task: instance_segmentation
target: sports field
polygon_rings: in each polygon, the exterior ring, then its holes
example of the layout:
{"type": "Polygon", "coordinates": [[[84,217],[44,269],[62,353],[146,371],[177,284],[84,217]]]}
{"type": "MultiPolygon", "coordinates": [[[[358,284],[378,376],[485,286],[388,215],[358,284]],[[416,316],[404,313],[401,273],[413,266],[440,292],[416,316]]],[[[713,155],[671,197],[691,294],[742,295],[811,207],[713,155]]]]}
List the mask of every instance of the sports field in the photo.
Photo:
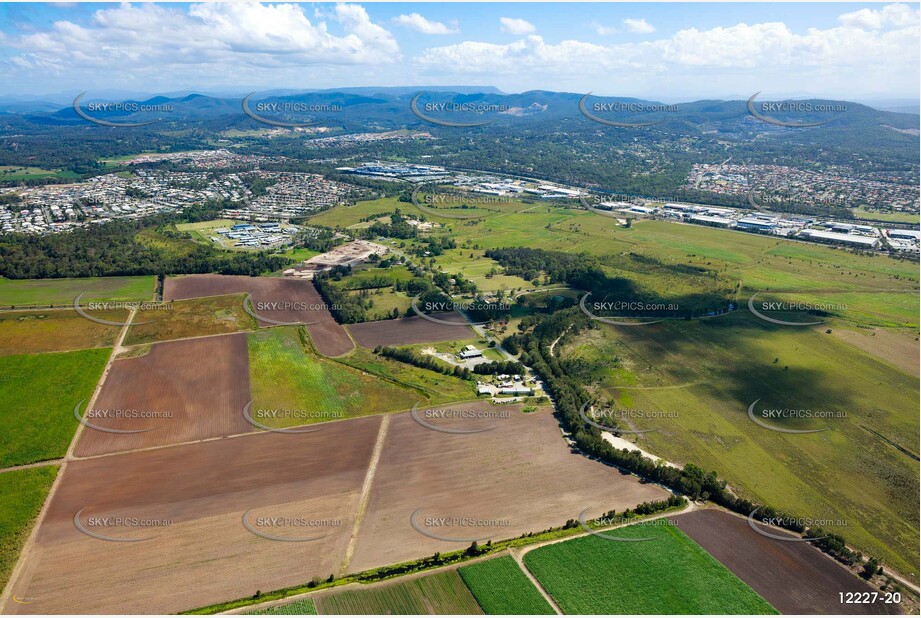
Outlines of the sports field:
{"type": "Polygon", "coordinates": [[[551,615],[556,614],[553,609],[523,572],[511,556],[505,556],[460,567],[459,573],[486,614],[497,615],[551,615]]]}
{"type": "Polygon", "coordinates": [[[39,305],[72,305],[77,296],[85,292],[84,296],[80,299],[81,304],[93,301],[141,301],[153,299],[156,280],[155,276],[127,276],[125,277],[109,277],[13,280],[0,278],[0,307],[39,305]]]}
{"type": "Polygon", "coordinates": [[[316,602],[320,614],[482,614],[483,612],[457,572],[452,570],[422,577],[407,578],[391,583],[369,587],[365,589],[355,588],[317,597],[316,602]]]}
{"type": "Polygon", "coordinates": [[[101,375],[111,350],[105,348],[61,353],[13,355],[0,357],[0,423],[5,429],[0,434],[0,468],[63,457],[78,425],[73,415],[73,408],[82,401],[89,399],[101,375]]]}
{"type": "Polygon", "coordinates": [[[776,610],[675,526],[642,524],[604,533],[621,538],[651,538],[646,541],[617,541],[590,535],[538,548],[525,554],[524,563],[566,614],[777,614],[776,610]]]}
{"type": "Polygon", "coordinates": [[[254,416],[261,410],[292,411],[258,418],[259,422],[272,426],[285,427],[409,409],[419,398],[418,392],[373,375],[359,371],[341,363],[320,357],[311,351],[304,327],[279,327],[248,334],[251,384],[254,416]]]}
{"type": "Polygon", "coordinates": [[[5,586],[20,552],[30,533],[35,519],[39,513],[58,471],[57,466],[45,466],[0,473],[0,588],[5,586]]]}

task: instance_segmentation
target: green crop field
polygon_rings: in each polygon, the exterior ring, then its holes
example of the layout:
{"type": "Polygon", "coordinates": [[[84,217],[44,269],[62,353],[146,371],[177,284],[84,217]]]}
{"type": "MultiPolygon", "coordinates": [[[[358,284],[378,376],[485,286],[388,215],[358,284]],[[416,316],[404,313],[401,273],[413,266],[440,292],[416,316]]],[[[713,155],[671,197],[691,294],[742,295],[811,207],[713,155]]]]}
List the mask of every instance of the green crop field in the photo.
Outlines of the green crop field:
{"type": "Polygon", "coordinates": [[[26,542],[47,495],[58,472],[58,466],[45,466],[26,469],[9,471],[0,473],[0,589],[5,586],[14,567],[20,551],[26,542]]]}
{"type": "Polygon", "coordinates": [[[304,412],[290,418],[256,419],[265,424],[284,427],[372,414],[408,410],[419,398],[417,392],[334,361],[318,357],[306,343],[306,334],[304,328],[291,326],[267,329],[250,334],[248,338],[254,416],[258,409],[276,409],[299,410],[304,412]]]}
{"type": "Polygon", "coordinates": [[[0,356],[0,423],[5,429],[0,434],[0,468],[31,463],[64,456],[78,424],[73,415],[73,408],[83,400],[89,400],[110,354],[111,349],[94,349],[73,352],[0,356]]]}
{"type": "Polygon", "coordinates": [[[176,301],[138,311],[125,339],[124,345],[132,345],[202,336],[255,330],[257,326],[256,319],[245,310],[243,304],[244,294],[227,295],[176,301]]]}
{"type": "Polygon", "coordinates": [[[520,568],[513,558],[509,556],[497,558],[472,564],[459,569],[459,573],[485,613],[493,615],[551,615],[556,613],[520,568]]]}
{"type": "Polygon", "coordinates": [[[483,614],[476,600],[467,588],[458,573],[453,570],[421,577],[404,578],[395,582],[362,589],[352,589],[321,596],[315,600],[320,614],[462,614],[483,614]]]}
{"type": "Polygon", "coordinates": [[[0,307],[39,305],[72,305],[77,296],[85,292],[81,300],[81,304],[93,301],[142,301],[152,299],[155,291],[156,280],[155,276],[128,276],[126,277],[107,277],[21,280],[0,279],[0,307]]]}
{"type": "MultiPolygon", "coordinates": [[[[23,354],[43,352],[54,352],[103,347],[111,347],[115,342],[120,330],[119,326],[102,324],[90,320],[71,310],[39,310],[37,311],[8,311],[0,312],[0,355],[23,354]]],[[[122,323],[126,321],[129,314],[128,310],[115,310],[109,311],[87,310],[88,314],[104,320],[122,323]]]]}
{"type": "Polygon", "coordinates": [[[246,615],[317,615],[317,609],[313,598],[308,597],[298,601],[286,604],[271,607],[257,611],[251,612],[246,612],[246,615]]]}
{"type": "Polygon", "coordinates": [[[636,328],[603,327],[585,332],[562,347],[561,358],[580,360],[594,368],[582,377],[606,399],[614,399],[616,409],[640,411],[647,416],[634,419],[635,429],[657,429],[642,436],[640,444],[643,449],[680,464],[691,462],[719,473],[737,492],[802,517],[834,521],[829,527],[866,552],[905,572],[912,572],[918,559],[918,519],[915,506],[918,489],[919,379],[819,328],[781,327],[757,319],[745,309],[710,320],[669,322],[636,328]],[[751,421],[746,410],[757,399],[757,410],[805,410],[834,417],[826,419],[781,418],[767,423],[786,429],[830,429],[811,434],[787,434],[766,429],[751,421]]]}
{"type": "Polygon", "coordinates": [[[525,554],[524,563],[566,614],[777,614],[776,610],[674,525],[651,526],[637,525],[616,530],[617,537],[653,538],[647,541],[619,542],[591,535],[538,548],[525,554]]]}

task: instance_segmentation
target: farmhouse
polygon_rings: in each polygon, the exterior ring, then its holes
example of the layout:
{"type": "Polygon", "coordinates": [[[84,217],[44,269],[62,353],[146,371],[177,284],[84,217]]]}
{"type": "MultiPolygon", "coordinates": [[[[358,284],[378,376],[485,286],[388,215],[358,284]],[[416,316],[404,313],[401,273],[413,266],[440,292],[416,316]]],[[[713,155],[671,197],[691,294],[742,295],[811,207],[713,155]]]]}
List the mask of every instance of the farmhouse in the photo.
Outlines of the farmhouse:
{"type": "Polygon", "coordinates": [[[481,351],[472,345],[466,345],[464,349],[460,351],[458,355],[462,360],[466,360],[474,358],[479,358],[483,356],[481,351]]]}

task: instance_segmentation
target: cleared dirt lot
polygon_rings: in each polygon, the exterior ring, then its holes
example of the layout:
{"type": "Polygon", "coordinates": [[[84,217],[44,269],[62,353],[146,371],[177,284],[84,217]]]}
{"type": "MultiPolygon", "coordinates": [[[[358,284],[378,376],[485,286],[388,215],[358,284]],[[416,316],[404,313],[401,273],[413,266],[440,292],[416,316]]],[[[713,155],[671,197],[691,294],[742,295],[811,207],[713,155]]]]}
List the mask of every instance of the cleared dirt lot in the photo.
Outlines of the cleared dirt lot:
{"type": "Polygon", "coordinates": [[[402,318],[391,320],[386,320],[349,325],[348,328],[357,343],[364,347],[373,349],[377,346],[394,346],[474,338],[477,334],[470,328],[459,314],[452,312],[432,315],[436,318],[457,323],[455,324],[445,324],[433,322],[419,317],[402,318]]]}
{"type": "Polygon", "coordinates": [[[316,576],[325,577],[337,570],[348,542],[359,495],[381,419],[369,417],[328,425],[322,432],[298,434],[266,433],[78,461],[69,463],[20,577],[11,590],[18,598],[32,600],[29,604],[8,603],[3,613],[170,613],[304,582],[316,576]],[[118,525],[93,525],[93,517],[132,517],[171,524],[155,528],[118,525]],[[253,508],[249,522],[265,533],[295,538],[324,537],[317,541],[293,542],[273,541],[253,534],[243,526],[242,516],[253,508]],[[85,507],[80,522],[92,532],[119,538],[155,537],[135,543],[98,540],[75,529],[73,515],[85,507]],[[325,525],[258,526],[259,518],[297,518],[325,525]]]}
{"type": "Polygon", "coordinates": [[[338,324],[325,306],[323,300],[310,281],[290,278],[236,276],[225,275],[189,275],[167,278],[164,284],[163,298],[167,301],[228,294],[251,293],[255,314],[261,318],[260,325],[269,326],[279,323],[314,323],[306,326],[318,351],[325,356],[337,356],[348,353],[355,347],[348,334],[342,326],[338,324]]]}
{"type": "Polygon", "coordinates": [[[242,409],[250,399],[249,365],[246,334],[234,334],[154,344],[146,355],[114,361],[92,412],[83,412],[87,422],[95,426],[120,430],[148,430],[141,433],[112,433],[85,426],[75,451],[75,456],[82,457],[243,433],[253,430],[252,425],[243,418],[242,409]]]}
{"type": "Polygon", "coordinates": [[[426,428],[407,414],[392,416],[357,544],[348,571],[352,572],[469,546],[472,538],[502,539],[561,525],[587,508],[590,518],[612,509],[622,510],[645,501],[664,498],[668,494],[657,486],[640,483],[636,477],[623,475],[615,469],[572,452],[561,438],[557,420],[547,411],[522,414],[516,406],[495,407],[486,402],[434,407],[438,410],[509,411],[505,418],[442,418],[419,407],[418,416],[427,423],[450,429],[493,429],[476,434],[450,434],[426,428]],[[434,539],[413,527],[410,517],[419,509],[415,522],[427,533],[460,541],[434,539]],[[476,522],[443,522],[440,518],[471,518],[476,522]]]}
{"type": "MultiPolygon", "coordinates": [[[[751,529],[746,519],[714,508],[674,516],[679,528],[705,549],[783,614],[899,614],[898,606],[890,604],[842,604],[839,600],[839,592],[864,592],[874,590],[807,542],[790,542],[775,540],[761,535],[751,529]]],[[[764,528],[772,534],[786,534],[772,528],[764,528]]]]}

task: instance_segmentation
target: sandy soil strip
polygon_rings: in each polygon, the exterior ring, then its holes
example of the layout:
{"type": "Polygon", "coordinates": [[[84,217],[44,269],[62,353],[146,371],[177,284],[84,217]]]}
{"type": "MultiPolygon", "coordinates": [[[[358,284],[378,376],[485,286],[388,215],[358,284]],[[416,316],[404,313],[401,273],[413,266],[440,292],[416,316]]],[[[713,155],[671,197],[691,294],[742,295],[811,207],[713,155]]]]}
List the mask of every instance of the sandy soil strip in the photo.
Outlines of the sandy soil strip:
{"type": "Polygon", "coordinates": [[[381,420],[381,424],[361,492],[353,528],[340,570],[339,576],[345,575],[356,546],[361,524],[364,518],[369,500],[374,478],[383,448],[390,421],[390,415],[384,415],[381,420]]]}

